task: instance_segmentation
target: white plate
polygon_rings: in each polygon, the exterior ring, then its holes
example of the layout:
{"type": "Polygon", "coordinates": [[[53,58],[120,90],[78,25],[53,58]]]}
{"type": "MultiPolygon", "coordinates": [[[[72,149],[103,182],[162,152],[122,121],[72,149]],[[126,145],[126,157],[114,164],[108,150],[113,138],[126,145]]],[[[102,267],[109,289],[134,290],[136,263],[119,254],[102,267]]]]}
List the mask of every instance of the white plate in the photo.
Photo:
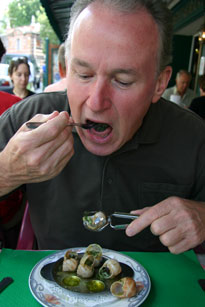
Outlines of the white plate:
{"type": "MultiPolygon", "coordinates": [[[[35,298],[42,306],[47,307],[73,307],[71,306],[80,307],[88,306],[91,307],[104,307],[102,306],[123,307],[140,306],[145,300],[150,292],[151,284],[149,276],[147,272],[142,265],[141,266],[138,262],[127,256],[118,252],[106,249],[103,249],[103,256],[113,258],[131,267],[134,272],[134,277],[135,281],[141,281],[144,285],[144,289],[137,295],[131,298],[127,299],[119,299],[113,296],[109,291],[102,293],[92,294],[78,293],[70,291],[61,287],[56,283],[52,281],[49,281],[43,278],[40,273],[42,267],[49,263],[54,262],[63,257],[67,249],[48,256],[39,261],[32,270],[29,277],[29,287],[32,294],[35,298]]],[[[86,248],[73,248],[71,249],[79,253],[84,253],[86,248]]]]}

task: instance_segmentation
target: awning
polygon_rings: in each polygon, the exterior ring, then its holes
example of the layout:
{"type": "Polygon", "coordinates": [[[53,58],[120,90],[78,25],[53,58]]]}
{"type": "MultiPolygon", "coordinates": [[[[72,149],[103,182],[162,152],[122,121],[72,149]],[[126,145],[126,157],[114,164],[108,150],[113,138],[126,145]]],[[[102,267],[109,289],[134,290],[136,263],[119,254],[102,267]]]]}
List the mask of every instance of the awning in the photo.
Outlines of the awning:
{"type": "Polygon", "coordinates": [[[70,13],[70,9],[74,2],[74,0],[40,0],[41,3],[45,10],[47,16],[51,25],[60,41],[62,42],[65,40],[68,29],[69,19],[70,13]]]}
{"type": "MultiPolygon", "coordinates": [[[[204,23],[204,0],[199,0],[193,5],[194,1],[190,0],[182,1],[174,0],[162,0],[166,2],[171,9],[173,13],[174,17],[174,33],[184,35],[193,35],[199,31],[202,27],[204,23]]],[[[51,25],[59,39],[62,43],[64,41],[68,30],[70,11],[71,7],[76,0],[40,0],[42,5],[44,8],[51,25]]]]}

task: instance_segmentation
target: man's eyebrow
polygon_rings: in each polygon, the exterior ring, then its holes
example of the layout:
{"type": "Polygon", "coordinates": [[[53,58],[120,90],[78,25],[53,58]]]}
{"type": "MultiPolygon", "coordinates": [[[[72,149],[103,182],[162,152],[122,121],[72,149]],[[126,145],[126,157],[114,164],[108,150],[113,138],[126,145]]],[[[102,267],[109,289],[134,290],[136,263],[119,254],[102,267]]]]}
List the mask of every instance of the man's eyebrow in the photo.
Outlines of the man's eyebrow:
{"type": "Polygon", "coordinates": [[[91,68],[91,65],[90,65],[86,62],[82,60],[75,58],[73,59],[71,64],[72,64],[84,67],[89,68],[91,68]]]}
{"type": "MultiPolygon", "coordinates": [[[[122,68],[115,68],[117,69],[113,69],[111,72],[112,75],[121,74],[133,75],[136,76],[137,74],[136,70],[129,68],[128,69],[122,68]]],[[[77,58],[75,58],[73,59],[71,64],[76,65],[87,68],[92,69],[92,66],[88,63],[84,61],[77,58]]]]}
{"type": "Polygon", "coordinates": [[[120,74],[135,75],[136,77],[137,73],[134,69],[128,69],[120,68],[118,69],[114,69],[112,73],[115,74],[120,74]]]}

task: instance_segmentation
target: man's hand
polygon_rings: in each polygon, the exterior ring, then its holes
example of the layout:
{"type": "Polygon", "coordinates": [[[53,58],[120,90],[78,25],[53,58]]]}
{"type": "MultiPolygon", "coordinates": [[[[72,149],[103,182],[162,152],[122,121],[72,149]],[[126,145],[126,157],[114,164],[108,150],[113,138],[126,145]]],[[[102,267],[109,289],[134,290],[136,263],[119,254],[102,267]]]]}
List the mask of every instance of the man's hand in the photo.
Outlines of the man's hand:
{"type": "Polygon", "coordinates": [[[4,150],[0,154],[0,195],[3,195],[24,183],[31,183],[44,181],[52,178],[59,174],[71,158],[74,153],[73,144],[72,128],[67,126],[69,122],[69,116],[67,112],[58,113],[56,111],[49,115],[37,115],[32,118],[31,121],[46,121],[46,123],[33,130],[27,128],[25,123],[10,140],[4,150]]]}
{"type": "Polygon", "coordinates": [[[176,197],[170,197],[152,207],[147,207],[143,209],[130,212],[141,216],[128,225],[125,233],[129,236],[134,236],[148,226],[150,226],[151,232],[155,235],[159,236],[161,243],[166,246],[167,246],[171,253],[177,254],[181,253],[202,243],[205,239],[205,203],[183,199],[176,197]]]}

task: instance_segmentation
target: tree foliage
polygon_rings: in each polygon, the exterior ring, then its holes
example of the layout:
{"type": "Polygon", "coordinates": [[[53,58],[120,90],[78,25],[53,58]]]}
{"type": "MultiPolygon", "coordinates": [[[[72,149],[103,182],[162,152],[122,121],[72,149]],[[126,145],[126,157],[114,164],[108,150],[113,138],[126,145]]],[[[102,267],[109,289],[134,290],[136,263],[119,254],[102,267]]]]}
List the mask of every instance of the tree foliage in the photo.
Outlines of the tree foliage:
{"type": "Polygon", "coordinates": [[[53,29],[50,25],[49,21],[45,13],[41,14],[39,14],[38,18],[38,22],[39,22],[41,26],[40,27],[40,37],[43,39],[48,38],[50,42],[50,43],[54,44],[58,44],[60,43],[59,40],[56,35],[53,29]]]}
{"type": "Polygon", "coordinates": [[[12,28],[27,25],[31,24],[32,16],[36,17],[35,18],[35,20],[37,20],[38,14],[42,11],[41,7],[40,2],[39,0],[13,0],[13,1],[9,3],[8,9],[8,13],[10,22],[10,25],[12,28]]]}
{"type": "Polygon", "coordinates": [[[40,31],[40,36],[42,40],[45,40],[45,38],[48,38],[51,43],[55,44],[59,44],[59,40],[50,24],[43,7],[41,5],[40,0],[13,0],[13,1],[9,3],[8,10],[8,17],[10,24],[12,28],[18,27],[26,25],[30,25],[32,20],[32,16],[36,17],[35,18],[35,21],[40,23],[41,26],[40,31]]]}

